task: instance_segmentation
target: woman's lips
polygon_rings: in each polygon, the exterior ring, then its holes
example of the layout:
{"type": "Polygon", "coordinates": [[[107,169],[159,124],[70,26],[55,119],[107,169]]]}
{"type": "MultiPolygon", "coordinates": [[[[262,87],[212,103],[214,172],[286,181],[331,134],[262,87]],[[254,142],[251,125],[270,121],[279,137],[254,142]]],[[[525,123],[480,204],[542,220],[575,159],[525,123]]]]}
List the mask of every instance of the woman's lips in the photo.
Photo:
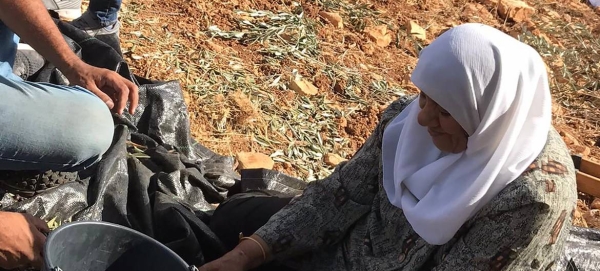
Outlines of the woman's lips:
{"type": "Polygon", "coordinates": [[[435,137],[442,135],[444,133],[434,131],[430,129],[428,129],[428,131],[430,135],[430,136],[435,137]]]}

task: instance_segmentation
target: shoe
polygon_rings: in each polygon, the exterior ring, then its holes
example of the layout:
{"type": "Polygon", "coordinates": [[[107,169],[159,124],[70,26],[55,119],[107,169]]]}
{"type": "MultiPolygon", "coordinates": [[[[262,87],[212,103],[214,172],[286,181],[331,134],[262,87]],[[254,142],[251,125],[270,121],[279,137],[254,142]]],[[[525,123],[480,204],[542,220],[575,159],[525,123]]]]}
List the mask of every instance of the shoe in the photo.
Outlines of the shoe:
{"type": "Polygon", "coordinates": [[[120,41],[119,37],[120,25],[119,20],[105,27],[104,28],[94,15],[86,11],[82,15],[82,16],[71,22],[71,25],[86,32],[90,36],[94,37],[110,46],[120,55],[123,55],[120,47],[120,41]]]}
{"type": "Polygon", "coordinates": [[[69,21],[71,21],[81,16],[81,0],[41,0],[47,9],[55,12],[59,15],[59,19],[69,21]]]}
{"type": "Polygon", "coordinates": [[[18,76],[24,80],[28,80],[31,76],[35,74],[42,69],[45,64],[45,59],[31,47],[29,45],[19,42],[13,66],[13,73],[18,76]]]}
{"type": "Polygon", "coordinates": [[[78,18],[72,21],[70,24],[82,30],[86,31],[89,35],[94,37],[108,35],[116,35],[118,36],[120,28],[120,23],[117,21],[109,25],[110,26],[103,27],[98,19],[91,13],[86,11],[78,18]]]}
{"type": "Polygon", "coordinates": [[[42,173],[35,171],[14,171],[4,170],[0,172],[0,186],[7,192],[24,197],[30,197],[63,184],[77,180],[78,176],[78,172],[65,172],[47,171],[42,173]]]}

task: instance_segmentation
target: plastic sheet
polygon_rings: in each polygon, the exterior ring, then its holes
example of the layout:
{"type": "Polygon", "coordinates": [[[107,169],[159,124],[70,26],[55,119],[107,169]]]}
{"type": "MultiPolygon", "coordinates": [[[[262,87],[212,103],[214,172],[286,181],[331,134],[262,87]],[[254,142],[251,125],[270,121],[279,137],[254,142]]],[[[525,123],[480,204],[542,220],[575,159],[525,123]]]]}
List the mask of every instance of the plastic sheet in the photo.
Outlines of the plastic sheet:
{"type": "Polygon", "coordinates": [[[568,238],[563,256],[553,270],[560,271],[566,270],[569,271],[593,271],[600,270],[600,231],[592,229],[577,227],[573,227],[568,238]]]}
{"type": "MultiPolygon", "coordinates": [[[[140,105],[135,115],[115,116],[115,134],[112,146],[100,162],[90,169],[80,172],[78,181],[69,183],[22,201],[18,201],[6,193],[1,193],[0,210],[26,212],[48,220],[55,218],[59,221],[80,220],[107,221],[135,229],[161,242],[178,254],[189,264],[199,265],[217,258],[226,252],[223,244],[207,226],[215,203],[220,203],[229,195],[254,189],[272,189],[288,195],[298,195],[304,188],[304,183],[278,172],[267,170],[244,170],[241,177],[233,170],[234,158],[216,154],[191,138],[187,108],[178,82],[154,82],[132,75],[116,50],[65,23],[56,22],[74,50],[89,64],[117,71],[140,86],[140,105]]],[[[564,255],[557,262],[553,270],[575,270],[579,271],[600,270],[600,230],[573,228],[564,255]]],[[[34,75],[30,80],[63,84],[68,83],[61,73],[48,63],[44,68],[34,75]]]]}

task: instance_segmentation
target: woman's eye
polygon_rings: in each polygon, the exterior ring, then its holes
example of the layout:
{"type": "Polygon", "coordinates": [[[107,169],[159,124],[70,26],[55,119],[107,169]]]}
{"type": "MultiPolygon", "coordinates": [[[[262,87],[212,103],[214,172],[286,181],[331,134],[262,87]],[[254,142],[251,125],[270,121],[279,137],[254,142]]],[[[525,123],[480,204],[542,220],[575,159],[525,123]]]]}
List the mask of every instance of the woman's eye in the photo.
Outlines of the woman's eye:
{"type": "Polygon", "coordinates": [[[450,113],[449,113],[445,111],[440,111],[440,114],[443,116],[450,116],[450,113]]]}

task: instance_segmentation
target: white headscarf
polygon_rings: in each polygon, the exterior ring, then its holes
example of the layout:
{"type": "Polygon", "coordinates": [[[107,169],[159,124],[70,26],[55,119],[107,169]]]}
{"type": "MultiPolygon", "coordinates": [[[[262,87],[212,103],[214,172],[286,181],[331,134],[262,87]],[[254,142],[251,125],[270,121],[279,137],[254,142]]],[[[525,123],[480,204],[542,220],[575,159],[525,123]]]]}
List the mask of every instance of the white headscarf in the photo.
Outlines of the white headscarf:
{"type": "Polygon", "coordinates": [[[436,148],[426,128],[417,124],[417,116],[420,110],[418,99],[414,101],[387,126],[383,139],[383,186],[391,203],[402,209],[407,219],[417,234],[430,244],[439,245],[444,244],[452,238],[463,224],[525,170],[535,159],[544,147],[551,124],[551,98],[545,65],[537,52],[532,48],[492,27],[480,24],[468,23],[450,29],[422,50],[418,63],[410,78],[418,88],[451,114],[469,135],[467,149],[459,154],[445,153],[436,148]]]}

